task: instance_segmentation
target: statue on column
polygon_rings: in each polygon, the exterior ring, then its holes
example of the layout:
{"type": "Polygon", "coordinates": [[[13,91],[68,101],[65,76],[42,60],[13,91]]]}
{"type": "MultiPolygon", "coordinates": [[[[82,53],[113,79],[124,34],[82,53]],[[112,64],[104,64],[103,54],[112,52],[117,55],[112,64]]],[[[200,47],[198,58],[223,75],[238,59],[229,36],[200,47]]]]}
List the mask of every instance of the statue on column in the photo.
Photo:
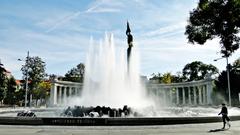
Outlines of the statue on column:
{"type": "Polygon", "coordinates": [[[129,26],[129,22],[127,20],[127,28],[126,32],[128,45],[127,54],[127,59],[128,66],[129,68],[129,64],[131,55],[131,50],[133,46],[133,36],[131,35],[131,31],[129,26]]]}

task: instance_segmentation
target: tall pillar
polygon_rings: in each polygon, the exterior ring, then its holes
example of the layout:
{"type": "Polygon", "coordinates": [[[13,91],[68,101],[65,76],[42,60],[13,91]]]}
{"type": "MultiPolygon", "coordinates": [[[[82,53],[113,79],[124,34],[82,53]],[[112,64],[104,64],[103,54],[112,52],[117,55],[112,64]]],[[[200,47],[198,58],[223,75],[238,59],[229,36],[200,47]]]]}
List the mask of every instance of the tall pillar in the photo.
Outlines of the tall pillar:
{"type": "Polygon", "coordinates": [[[170,100],[169,98],[169,104],[172,105],[172,103],[173,99],[171,98],[173,98],[172,95],[172,89],[174,88],[170,88],[169,91],[169,96],[170,100]]]}
{"type": "Polygon", "coordinates": [[[207,84],[207,104],[212,104],[211,94],[213,89],[212,88],[212,81],[210,80],[207,84]]]}
{"type": "Polygon", "coordinates": [[[67,87],[63,86],[65,87],[62,87],[64,92],[63,99],[63,104],[66,104],[67,100],[67,87]]]}
{"type": "Polygon", "coordinates": [[[54,105],[57,105],[57,85],[55,85],[54,90],[54,100],[53,98],[54,102],[54,105]]]}
{"type": "Polygon", "coordinates": [[[201,86],[198,86],[198,90],[199,94],[198,92],[199,96],[199,104],[202,104],[202,91],[200,87],[201,86]]]}
{"type": "Polygon", "coordinates": [[[193,86],[194,99],[194,104],[197,105],[197,99],[196,86],[193,86]]]}
{"type": "Polygon", "coordinates": [[[71,99],[72,95],[72,87],[69,87],[69,96],[71,99]]]}
{"type": "Polygon", "coordinates": [[[202,90],[203,94],[202,93],[203,96],[203,104],[206,105],[207,104],[206,101],[206,88],[204,84],[202,87],[203,92],[202,90]]]}
{"type": "Polygon", "coordinates": [[[182,88],[182,97],[183,95],[182,99],[183,101],[182,102],[184,106],[186,104],[185,95],[185,90],[183,86],[182,88]]]}
{"type": "Polygon", "coordinates": [[[176,91],[176,104],[179,105],[179,90],[177,86],[176,91]]]}
{"type": "Polygon", "coordinates": [[[192,104],[191,97],[191,87],[187,87],[188,89],[188,103],[191,104],[192,104]]]}
{"type": "Polygon", "coordinates": [[[81,96],[82,92],[81,94],[81,88],[79,87],[77,88],[78,92],[78,96],[81,96]]]}
{"type": "Polygon", "coordinates": [[[162,90],[163,94],[164,104],[165,106],[167,102],[166,94],[166,90],[168,89],[164,89],[162,90]]]}
{"type": "Polygon", "coordinates": [[[71,91],[71,97],[73,97],[75,93],[74,88],[75,87],[70,87],[71,91]]]}
{"type": "Polygon", "coordinates": [[[74,92],[74,96],[77,96],[78,95],[77,90],[77,88],[75,87],[73,87],[74,92]]]}
{"type": "Polygon", "coordinates": [[[59,86],[59,97],[58,95],[59,103],[57,104],[61,105],[62,103],[63,98],[62,97],[62,86],[59,86]]]}
{"type": "Polygon", "coordinates": [[[57,92],[57,84],[56,83],[52,83],[51,88],[51,92],[50,97],[51,101],[51,105],[57,105],[57,95],[58,97],[57,92]]]}
{"type": "Polygon", "coordinates": [[[164,96],[164,92],[163,94],[164,90],[161,90],[156,88],[157,102],[160,103],[161,101],[159,100],[164,99],[162,101],[164,105],[165,103],[164,104],[165,101],[164,96]]]}

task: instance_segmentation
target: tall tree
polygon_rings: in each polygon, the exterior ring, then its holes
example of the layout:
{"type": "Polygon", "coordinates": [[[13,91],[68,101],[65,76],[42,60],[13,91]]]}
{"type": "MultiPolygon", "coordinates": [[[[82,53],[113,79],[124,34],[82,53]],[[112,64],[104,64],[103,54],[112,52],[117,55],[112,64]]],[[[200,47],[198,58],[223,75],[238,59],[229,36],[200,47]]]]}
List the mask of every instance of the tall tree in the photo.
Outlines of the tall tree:
{"type": "Polygon", "coordinates": [[[28,75],[28,80],[30,81],[26,83],[29,83],[29,93],[31,94],[33,93],[33,89],[37,88],[38,84],[43,80],[46,75],[45,70],[45,62],[43,62],[41,58],[37,56],[35,57],[31,57],[27,58],[25,65],[23,65],[21,69],[23,74],[23,79],[26,80],[26,76],[28,75]]]}
{"type": "Polygon", "coordinates": [[[238,0],[200,0],[197,7],[191,12],[190,11],[190,16],[188,24],[186,27],[186,29],[185,33],[188,37],[189,42],[195,44],[193,43],[203,44],[208,40],[210,40],[216,37],[220,38],[221,52],[223,55],[223,57],[228,57],[235,51],[239,48],[240,38],[238,34],[240,29],[240,1],[238,0]]]}
{"type": "Polygon", "coordinates": [[[210,65],[205,64],[199,61],[195,61],[193,62],[188,64],[184,66],[182,73],[183,71],[183,77],[184,77],[186,81],[202,80],[203,79],[208,75],[214,75],[218,73],[218,69],[214,66],[210,64],[210,65]]]}
{"type": "MultiPolygon", "coordinates": [[[[230,69],[230,79],[231,93],[232,105],[239,105],[239,98],[238,94],[240,93],[240,82],[239,84],[240,76],[240,58],[233,63],[230,69]]],[[[227,88],[228,88],[227,73],[225,69],[224,71],[222,71],[216,81],[215,80],[216,87],[219,93],[220,92],[228,101],[228,92],[229,92],[227,88]]]]}
{"type": "Polygon", "coordinates": [[[16,93],[15,95],[16,87],[16,82],[14,78],[12,77],[8,79],[7,82],[7,91],[6,89],[4,96],[5,94],[4,99],[4,104],[14,105],[16,102],[16,93]]]}
{"type": "Polygon", "coordinates": [[[85,70],[85,65],[82,63],[79,64],[75,67],[73,68],[64,75],[66,76],[62,79],[65,81],[79,82],[83,82],[85,70]]]}
{"type": "Polygon", "coordinates": [[[2,101],[4,97],[4,93],[6,90],[7,83],[5,82],[7,82],[7,78],[5,72],[6,74],[6,71],[4,67],[2,65],[0,61],[0,103],[2,101]]]}
{"type": "Polygon", "coordinates": [[[50,95],[51,83],[47,81],[41,81],[38,85],[36,89],[33,90],[34,96],[34,97],[36,100],[37,101],[40,99],[41,102],[43,98],[46,102],[46,98],[50,95]]]}

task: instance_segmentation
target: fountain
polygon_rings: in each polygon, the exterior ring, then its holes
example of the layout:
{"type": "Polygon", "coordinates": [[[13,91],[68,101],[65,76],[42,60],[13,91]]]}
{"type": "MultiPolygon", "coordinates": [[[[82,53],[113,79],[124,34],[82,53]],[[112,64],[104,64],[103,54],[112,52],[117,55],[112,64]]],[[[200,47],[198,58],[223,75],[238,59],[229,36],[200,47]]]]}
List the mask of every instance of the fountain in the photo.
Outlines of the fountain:
{"type": "MultiPolygon", "coordinates": [[[[96,106],[108,106],[113,107],[120,108],[126,105],[130,106],[134,108],[140,108],[154,105],[150,98],[147,97],[145,88],[142,84],[140,79],[139,68],[139,54],[136,48],[132,49],[132,38],[130,32],[127,32],[129,47],[127,53],[127,60],[123,47],[117,50],[114,41],[113,34],[108,35],[106,34],[104,41],[96,45],[92,40],[89,51],[87,55],[84,83],[83,91],[81,97],[77,97],[70,99],[69,105],[73,105],[96,106]],[[129,40],[130,36],[131,40],[129,40]]],[[[126,31],[131,31],[130,30],[128,22],[128,30],[126,31]]]]}

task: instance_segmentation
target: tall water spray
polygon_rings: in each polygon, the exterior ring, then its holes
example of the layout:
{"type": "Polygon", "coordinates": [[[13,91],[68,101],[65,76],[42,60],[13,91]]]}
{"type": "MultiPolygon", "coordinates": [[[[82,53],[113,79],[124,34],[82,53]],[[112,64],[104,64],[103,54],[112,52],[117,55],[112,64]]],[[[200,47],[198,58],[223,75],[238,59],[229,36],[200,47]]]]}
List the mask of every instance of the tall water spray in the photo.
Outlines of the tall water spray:
{"type": "Polygon", "coordinates": [[[92,40],[85,64],[85,72],[84,85],[81,97],[75,99],[70,103],[74,105],[78,104],[86,106],[98,106],[122,107],[126,105],[136,108],[144,107],[148,106],[152,106],[152,102],[147,98],[145,89],[141,83],[139,71],[139,54],[136,47],[132,50],[131,61],[127,67],[126,51],[123,45],[123,48],[117,49],[115,48],[114,39],[112,34],[108,35],[106,34],[104,41],[99,43],[100,44],[96,44],[92,40]]]}

